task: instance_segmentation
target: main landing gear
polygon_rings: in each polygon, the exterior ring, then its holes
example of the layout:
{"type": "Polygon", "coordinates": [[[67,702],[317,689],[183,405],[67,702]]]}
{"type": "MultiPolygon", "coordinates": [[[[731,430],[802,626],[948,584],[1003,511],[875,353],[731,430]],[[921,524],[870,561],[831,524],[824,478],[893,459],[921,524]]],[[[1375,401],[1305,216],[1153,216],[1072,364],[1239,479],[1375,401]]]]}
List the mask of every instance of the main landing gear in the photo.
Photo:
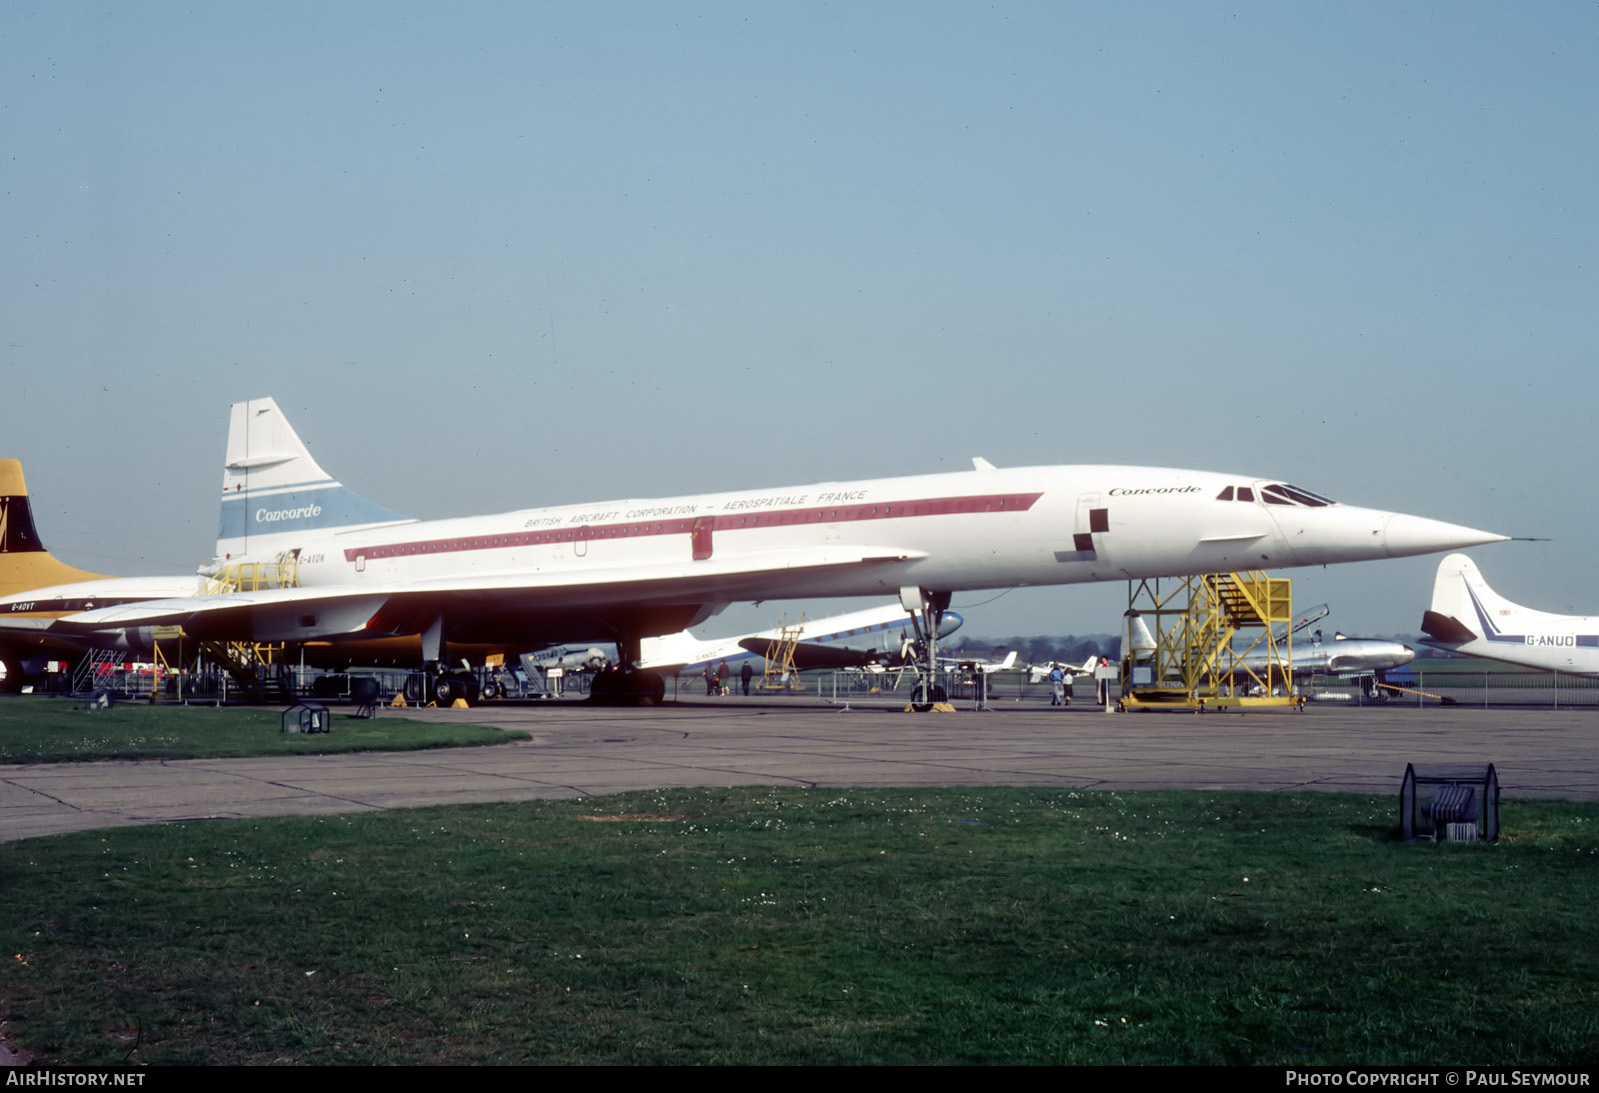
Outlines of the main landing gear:
{"type": "Polygon", "coordinates": [[[426,682],[428,698],[441,708],[451,706],[458,700],[464,700],[467,705],[474,705],[479,701],[480,691],[478,681],[471,672],[465,669],[447,670],[442,664],[432,663],[427,670],[426,682]]]}
{"type": "Polygon", "coordinates": [[[627,705],[661,705],[665,700],[665,680],[658,672],[639,670],[629,670],[613,665],[605,668],[596,673],[591,683],[590,701],[602,705],[622,706],[627,705]]]}
{"type": "Polygon", "coordinates": [[[640,640],[632,633],[630,627],[621,632],[616,642],[620,664],[607,666],[596,673],[591,683],[590,701],[597,704],[618,706],[639,705],[660,705],[664,702],[666,685],[663,677],[657,672],[632,668],[642,657],[640,640]]]}

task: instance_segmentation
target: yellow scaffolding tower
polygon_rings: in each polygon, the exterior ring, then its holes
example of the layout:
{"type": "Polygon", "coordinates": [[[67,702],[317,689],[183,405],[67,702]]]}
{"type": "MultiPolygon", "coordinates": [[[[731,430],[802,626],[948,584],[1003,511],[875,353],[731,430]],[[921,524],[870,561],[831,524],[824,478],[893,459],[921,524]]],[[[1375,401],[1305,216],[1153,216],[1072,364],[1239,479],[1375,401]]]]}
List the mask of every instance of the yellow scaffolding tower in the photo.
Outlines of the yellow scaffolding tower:
{"type": "Polygon", "coordinates": [[[1152,578],[1129,582],[1129,607],[1125,622],[1121,683],[1125,707],[1182,707],[1200,710],[1206,707],[1278,706],[1293,705],[1290,630],[1292,621],[1291,579],[1269,577],[1261,571],[1165,579],[1152,578]]]}
{"type": "Polygon", "coordinates": [[[220,567],[201,590],[200,595],[208,595],[275,588],[298,587],[297,556],[290,554],[271,562],[254,562],[231,564],[220,567]]]}
{"type": "MultiPolygon", "coordinates": [[[[287,554],[271,562],[252,562],[231,564],[220,567],[215,575],[209,578],[199,594],[211,595],[276,588],[298,587],[297,555],[287,554]]],[[[286,643],[264,643],[245,641],[215,641],[201,643],[201,649],[231,673],[241,677],[259,665],[271,665],[287,656],[286,643]]]]}
{"type": "Polygon", "coordinates": [[[761,690],[786,690],[797,676],[794,660],[796,649],[803,631],[803,614],[791,628],[786,624],[786,614],[780,617],[777,637],[769,642],[763,654],[765,665],[761,685],[761,690]]]}

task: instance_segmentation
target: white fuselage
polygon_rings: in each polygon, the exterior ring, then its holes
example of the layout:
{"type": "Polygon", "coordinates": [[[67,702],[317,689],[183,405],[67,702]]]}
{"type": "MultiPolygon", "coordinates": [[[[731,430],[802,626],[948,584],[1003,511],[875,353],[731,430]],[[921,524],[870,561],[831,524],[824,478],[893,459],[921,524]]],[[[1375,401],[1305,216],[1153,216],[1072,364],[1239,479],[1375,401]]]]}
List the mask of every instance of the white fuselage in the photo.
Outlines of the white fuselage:
{"type": "Polygon", "coordinates": [[[40,588],[0,598],[0,661],[14,665],[21,676],[30,677],[42,671],[51,660],[75,660],[87,649],[95,648],[145,654],[154,647],[154,635],[149,627],[128,627],[86,635],[51,632],[48,628],[51,620],[106,607],[193,596],[203,583],[194,575],[166,577],[110,577],[40,588]]]}
{"type": "MultiPolygon", "coordinates": [[[[1345,676],[1384,671],[1403,666],[1414,659],[1416,652],[1402,643],[1386,640],[1336,637],[1319,641],[1307,639],[1294,641],[1287,652],[1295,675],[1325,674],[1345,676]]],[[[1266,652],[1260,651],[1241,658],[1241,664],[1257,672],[1264,671],[1270,664],[1266,652]]]]}
{"type": "MultiPolygon", "coordinates": [[[[1343,505],[1310,507],[1216,500],[1220,490],[1251,478],[1186,470],[1106,466],[1067,466],[992,470],[649,500],[626,500],[348,531],[256,534],[249,557],[267,561],[296,550],[301,587],[336,585],[381,591],[484,576],[547,579],[581,586],[609,571],[680,575],[691,587],[697,569],[716,579],[705,584],[723,599],[879,595],[908,585],[943,590],[1071,583],[1355,561],[1420,553],[1499,538],[1434,521],[1343,505]]],[[[679,599],[685,589],[671,588],[659,594],[679,599]]]]}

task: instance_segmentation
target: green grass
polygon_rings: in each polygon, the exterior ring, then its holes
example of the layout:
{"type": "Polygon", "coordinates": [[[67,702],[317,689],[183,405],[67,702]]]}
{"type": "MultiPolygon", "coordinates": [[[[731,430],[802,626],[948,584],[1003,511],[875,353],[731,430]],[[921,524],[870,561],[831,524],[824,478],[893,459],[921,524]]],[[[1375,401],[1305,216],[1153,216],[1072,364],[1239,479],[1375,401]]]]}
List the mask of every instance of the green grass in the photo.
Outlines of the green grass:
{"type": "Polygon", "coordinates": [[[329,734],[307,735],[282,733],[279,711],[191,706],[154,706],[124,703],[107,710],[88,711],[79,700],[12,698],[0,701],[0,763],[39,763],[106,759],[205,758],[419,749],[505,743],[525,735],[478,726],[412,722],[397,718],[358,719],[348,716],[345,709],[332,706],[329,734]]]}
{"type": "Polygon", "coordinates": [[[1389,797],[988,789],[846,790],[660,790],[611,798],[79,833],[0,846],[0,993],[15,1041],[47,1063],[252,1063],[801,1063],[1594,1064],[1599,1058],[1599,929],[1594,922],[1599,806],[1507,803],[1507,841],[1493,848],[1395,843],[1389,797]]]}

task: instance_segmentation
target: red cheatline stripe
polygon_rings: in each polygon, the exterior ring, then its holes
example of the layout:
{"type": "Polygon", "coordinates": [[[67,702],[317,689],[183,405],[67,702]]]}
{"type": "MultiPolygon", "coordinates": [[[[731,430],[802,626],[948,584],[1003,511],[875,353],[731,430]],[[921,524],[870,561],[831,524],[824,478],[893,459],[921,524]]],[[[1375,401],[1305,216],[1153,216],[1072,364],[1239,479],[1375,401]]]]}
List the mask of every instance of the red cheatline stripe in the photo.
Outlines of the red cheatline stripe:
{"type": "Polygon", "coordinates": [[[1028,511],[1043,494],[1039,492],[917,499],[887,503],[869,503],[711,514],[658,521],[629,521],[537,530],[529,530],[348,548],[343,551],[347,562],[363,555],[368,561],[391,557],[429,555],[566,542],[688,534],[697,519],[714,519],[714,533],[809,524],[823,524],[975,513],[1028,511]]]}

